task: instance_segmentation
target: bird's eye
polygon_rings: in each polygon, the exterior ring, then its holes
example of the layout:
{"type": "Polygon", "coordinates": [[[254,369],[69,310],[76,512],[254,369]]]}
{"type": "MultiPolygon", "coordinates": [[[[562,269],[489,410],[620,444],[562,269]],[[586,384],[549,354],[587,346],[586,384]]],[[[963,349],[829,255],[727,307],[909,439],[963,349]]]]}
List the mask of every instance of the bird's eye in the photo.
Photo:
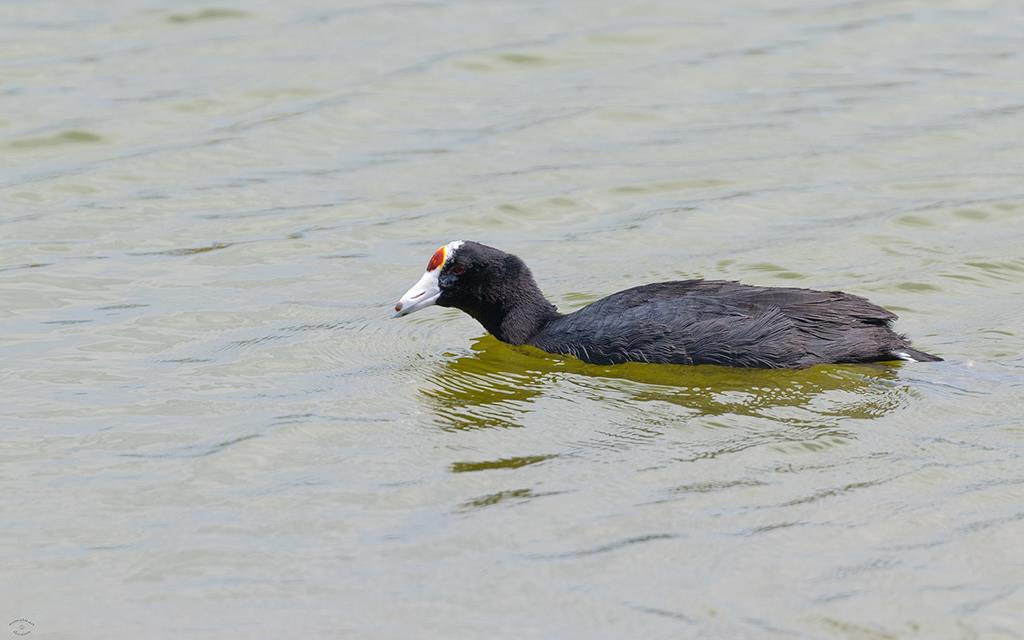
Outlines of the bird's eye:
{"type": "Polygon", "coordinates": [[[464,274],[466,270],[465,266],[458,264],[454,264],[451,269],[451,273],[458,276],[464,274]]]}

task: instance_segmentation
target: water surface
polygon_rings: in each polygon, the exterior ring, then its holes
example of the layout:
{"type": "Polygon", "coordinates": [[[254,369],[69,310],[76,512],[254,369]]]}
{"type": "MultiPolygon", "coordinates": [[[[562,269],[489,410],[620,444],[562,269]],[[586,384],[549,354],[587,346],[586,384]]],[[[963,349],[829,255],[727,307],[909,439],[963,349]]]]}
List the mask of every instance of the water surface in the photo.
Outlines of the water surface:
{"type": "Polygon", "coordinates": [[[12,2],[0,30],[0,482],[5,516],[0,539],[0,622],[29,619],[33,638],[250,637],[471,638],[1021,638],[1024,601],[1024,339],[1020,317],[1024,283],[1024,13],[1016,2],[980,1],[476,2],[185,4],[150,0],[112,3],[12,2]],[[630,285],[686,277],[739,279],[756,284],[840,289],[866,296],[900,314],[899,328],[944,363],[897,366],[831,366],[783,372],[636,365],[599,367],[500,344],[459,312],[431,308],[399,321],[387,315],[437,246],[462,237],[498,246],[523,256],[552,300],[566,311],[630,285]]]}

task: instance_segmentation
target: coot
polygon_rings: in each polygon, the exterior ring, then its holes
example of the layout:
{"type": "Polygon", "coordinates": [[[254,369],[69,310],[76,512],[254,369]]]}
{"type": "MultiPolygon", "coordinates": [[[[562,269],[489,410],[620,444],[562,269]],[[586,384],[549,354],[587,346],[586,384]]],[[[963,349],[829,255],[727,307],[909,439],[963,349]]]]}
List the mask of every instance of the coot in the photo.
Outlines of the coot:
{"type": "Polygon", "coordinates": [[[431,305],[459,308],[479,321],[495,338],[514,345],[532,345],[550,353],[570,355],[595,365],[630,362],[725,365],[738,367],[797,368],[822,363],[856,363],[897,360],[938,361],[942,358],[913,349],[907,339],[890,329],[896,315],[858,296],[836,291],[828,292],[797,288],[751,286],[732,281],[686,280],[643,285],[615,293],[574,312],[563,315],[543,296],[526,264],[516,256],[476,242],[456,240],[440,248],[431,256],[425,273],[394,307],[397,318],[431,305]]]}

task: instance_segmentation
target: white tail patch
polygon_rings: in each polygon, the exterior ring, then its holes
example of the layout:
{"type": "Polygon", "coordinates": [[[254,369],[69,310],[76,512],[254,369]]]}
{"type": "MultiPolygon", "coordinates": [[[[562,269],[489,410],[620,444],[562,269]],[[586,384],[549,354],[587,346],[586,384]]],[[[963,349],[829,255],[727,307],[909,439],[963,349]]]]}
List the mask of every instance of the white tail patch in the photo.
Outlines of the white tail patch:
{"type": "Polygon", "coordinates": [[[906,352],[902,351],[893,351],[892,354],[901,360],[911,362],[916,362],[918,361],[906,352]]]}

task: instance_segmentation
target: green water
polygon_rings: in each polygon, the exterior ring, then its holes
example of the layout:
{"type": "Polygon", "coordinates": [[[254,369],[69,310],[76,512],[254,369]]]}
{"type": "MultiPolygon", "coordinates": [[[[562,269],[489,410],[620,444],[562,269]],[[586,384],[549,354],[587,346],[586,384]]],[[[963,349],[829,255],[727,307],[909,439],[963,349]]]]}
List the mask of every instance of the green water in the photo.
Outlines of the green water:
{"type": "Polygon", "coordinates": [[[562,2],[252,3],[188,5],[152,0],[114,3],[12,2],[0,22],[0,365],[0,622],[29,620],[32,638],[247,637],[442,638],[1021,638],[1024,627],[1024,338],[1021,317],[1024,288],[1024,10],[1015,2],[982,1],[637,3],[562,2]],[[695,276],[849,291],[893,309],[917,348],[946,357],[943,363],[748,371],[710,367],[598,366],[501,344],[457,311],[433,308],[393,321],[389,309],[421,272],[434,248],[458,238],[482,241],[523,257],[552,301],[566,311],[633,284],[695,276]]]}

